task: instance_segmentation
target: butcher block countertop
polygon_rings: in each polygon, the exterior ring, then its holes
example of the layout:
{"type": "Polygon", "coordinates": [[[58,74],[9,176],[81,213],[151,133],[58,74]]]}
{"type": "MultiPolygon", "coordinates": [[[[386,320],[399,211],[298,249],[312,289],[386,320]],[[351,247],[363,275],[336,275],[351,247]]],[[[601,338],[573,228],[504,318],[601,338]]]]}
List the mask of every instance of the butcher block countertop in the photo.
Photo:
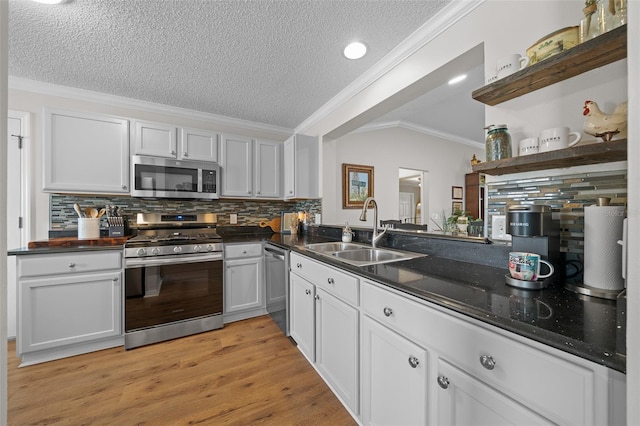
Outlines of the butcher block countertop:
{"type": "Polygon", "coordinates": [[[85,239],[81,240],[74,237],[63,237],[51,238],[44,240],[33,241],[29,242],[27,247],[9,250],[8,255],[40,254],[47,253],[77,251],[100,250],[114,250],[112,249],[122,250],[125,242],[132,236],[125,236],[123,237],[102,237],[95,239],[85,239]]]}

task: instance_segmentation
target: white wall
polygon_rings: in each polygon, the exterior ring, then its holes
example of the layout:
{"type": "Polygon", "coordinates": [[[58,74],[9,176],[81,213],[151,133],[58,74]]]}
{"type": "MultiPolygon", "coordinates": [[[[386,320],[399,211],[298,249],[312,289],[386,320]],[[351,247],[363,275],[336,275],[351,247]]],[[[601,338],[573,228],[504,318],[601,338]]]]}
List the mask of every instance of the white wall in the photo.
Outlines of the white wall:
{"type": "Polygon", "coordinates": [[[342,209],[342,163],[374,166],[374,197],[378,205],[379,220],[398,219],[399,188],[398,169],[405,168],[428,171],[429,175],[428,188],[428,215],[435,212],[442,214],[443,209],[447,215],[451,213],[451,186],[464,186],[465,174],[471,172],[470,160],[474,154],[479,158],[484,158],[484,150],[452,142],[404,128],[395,127],[379,130],[352,133],[334,141],[323,142],[323,180],[322,221],[326,224],[343,224],[347,221],[354,226],[373,226],[373,214],[368,214],[366,222],[359,222],[360,209],[342,209]]]}
{"type": "Polygon", "coordinates": [[[29,192],[33,194],[30,210],[27,214],[31,219],[31,228],[27,234],[31,236],[31,240],[47,239],[50,227],[49,212],[49,194],[42,192],[42,143],[43,107],[47,106],[79,111],[102,113],[125,118],[132,120],[136,119],[153,121],[181,126],[205,129],[228,133],[275,140],[283,140],[292,134],[292,130],[229,119],[225,122],[217,116],[112,96],[74,89],[36,83],[32,87],[22,88],[29,82],[17,81],[22,90],[10,87],[8,94],[9,109],[31,113],[31,138],[24,143],[30,144],[31,157],[28,162],[30,181],[29,192]],[[65,97],[54,94],[64,91],[65,97]]]}

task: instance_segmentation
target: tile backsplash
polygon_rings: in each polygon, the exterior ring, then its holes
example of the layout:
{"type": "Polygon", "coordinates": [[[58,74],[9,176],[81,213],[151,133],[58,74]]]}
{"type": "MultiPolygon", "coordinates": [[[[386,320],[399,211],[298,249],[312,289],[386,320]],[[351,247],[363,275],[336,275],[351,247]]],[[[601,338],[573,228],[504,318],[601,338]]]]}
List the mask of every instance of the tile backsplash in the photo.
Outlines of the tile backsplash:
{"type": "Polygon", "coordinates": [[[122,215],[134,221],[137,213],[146,212],[177,213],[216,213],[218,225],[229,225],[229,216],[232,212],[238,215],[238,225],[250,225],[257,224],[263,220],[269,220],[280,216],[280,212],[306,211],[315,214],[321,212],[321,199],[288,201],[276,200],[251,200],[231,199],[209,200],[147,199],[140,198],[105,196],[54,194],[50,195],[50,231],[77,229],[77,215],[73,208],[74,203],[78,203],[82,208],[90,206],[100,209],[107,204],[120,207],[122,215]]]}
{"type": "Polygon", "coordinates": [[[487,213],[488,235],[491,235],[491,218],[495,215],[505,215],[507,206],[514,204],[541,204],[550,206],[554,218],[559,220],[561,235],[561,251],[568,253],[582,254],[584,245],[584,207],[595,204],[598,197],[610,197],[610,205],[627,205],[627,173],[625,169],[615,171],[604,171],[520,179],[515,178],[487,184],[488,209],[487,213]]]}

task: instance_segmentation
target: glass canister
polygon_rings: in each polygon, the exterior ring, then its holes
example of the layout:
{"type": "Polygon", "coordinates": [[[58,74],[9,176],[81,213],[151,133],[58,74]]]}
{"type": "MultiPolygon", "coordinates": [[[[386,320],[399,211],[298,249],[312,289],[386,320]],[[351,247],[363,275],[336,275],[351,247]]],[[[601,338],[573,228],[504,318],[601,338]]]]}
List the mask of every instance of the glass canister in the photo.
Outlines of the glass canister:
{"type": "Polygon", "coordinates": [[[511,135],[508,132],[506,124],[501,124],[497,125],[490,125],[484,128],[488,131],[486,138],[486,161],[493,161],[512,157],[511,135]]]}

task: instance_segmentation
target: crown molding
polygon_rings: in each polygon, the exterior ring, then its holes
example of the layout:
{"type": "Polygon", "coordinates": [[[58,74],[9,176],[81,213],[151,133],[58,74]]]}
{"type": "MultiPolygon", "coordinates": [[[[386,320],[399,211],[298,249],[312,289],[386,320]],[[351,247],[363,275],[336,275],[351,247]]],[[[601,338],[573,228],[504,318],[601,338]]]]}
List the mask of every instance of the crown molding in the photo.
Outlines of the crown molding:
{"type": "Polygon", "coordinates": [[[350,134],[375,131],[393,128],[402,128],[443,139],[453,142],[477,148],[485,149],[485,145],[483,142],[479,142],[448,133],[440,131],[413,123],[397,120],[398,121],[393,121],[377,123],[371,123],[351,132],[350,134]]]}
{"type": "Polygon", "coordinates": [[[321,107],[309,117],[296,127],[295,133],[301,133],[318,122],[378,80],[413,54],[481,5],[487,0],[454,1],[435,15],[393,49],[373,66],[321,107]]]}
{"type": "Polygon", "coordinates": [[[9,77],[9,89],[18,90],[76,100],[105,104],[110,106],[133,109],[145,112],[163,114],[181,118],[201,120],[214,124],[235,127],[252,131],[267,132],[280,135],[284,140],[293,134],[293,129],[286,128],[219,115],[161,104],[97,92],[66,86],[15,77],[9,77]]]}

